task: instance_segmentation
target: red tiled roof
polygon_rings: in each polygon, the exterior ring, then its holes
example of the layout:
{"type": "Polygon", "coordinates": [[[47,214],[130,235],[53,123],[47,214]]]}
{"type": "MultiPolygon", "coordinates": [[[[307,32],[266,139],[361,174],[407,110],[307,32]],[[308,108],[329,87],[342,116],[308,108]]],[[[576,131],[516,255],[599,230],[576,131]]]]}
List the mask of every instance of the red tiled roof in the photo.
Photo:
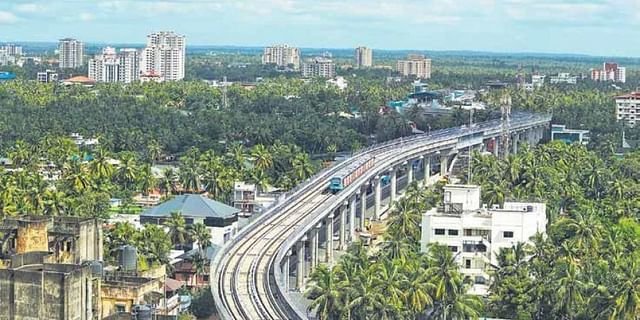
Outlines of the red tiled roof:
{"type": "Polygon", "coordinates": [[[97,82],[85,76],[76,76],[63,81],[73,83],[88,84],[94,84],[97,82]]]}
{"type": "Polygon", "coordinates": [[[615,99],[627,99],[631,98],[640,99],[640,92],[631,92],[631,93],[615,97],[617,98],[615,99]]]}
{"type": "Polygon", "coordinates": [[[175,279],[170,278],[166,278],[165,281],[164,288],[165,286],[165,291],[175,291],[183,286],[183,282],[175,279]]]}

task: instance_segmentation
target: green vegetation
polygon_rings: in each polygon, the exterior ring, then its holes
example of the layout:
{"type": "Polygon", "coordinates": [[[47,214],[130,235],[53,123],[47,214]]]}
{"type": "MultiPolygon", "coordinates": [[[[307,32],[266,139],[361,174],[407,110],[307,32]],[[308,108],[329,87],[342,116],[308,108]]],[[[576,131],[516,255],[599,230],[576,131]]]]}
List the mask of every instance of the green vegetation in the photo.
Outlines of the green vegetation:
{"type": "Polygon", "coordinates": [[[462,276],[448,247],[434,245],[430,247],[426,253],[421,253],[419,244],[421,215],[424,211],[437,204],[440,199],[438,192],[442,186],[427,190],[421,190],[415,182],[409,188],[405,197],[396,202],[390,214],[389,225],[381,250],[371,257],[361,243],[355,243],[332,269],[322,264],[312,274],[305,296],[312,300],[310,309],[315,311],[318,319],[414,319],[426,317],[437,319],[477,319],[482,313],[482,302],[478,297],[465,294],[470,282],[462,276]]]}
{"type": "Polygon", "coordinates": [[[640,164],[640,153],[633,153],[620,160],[613,157],[604,159],[578,145],[568,146],[562,143],[552,143],[533,149],[526,148],[503,162],[490,156],[475,156],[473,182],[482,186],[484,202],[501,204],[505,199],[536,200],[546,202],[549,221],[547,236],[539,235],[532,239],[533,245],[518,244],[513,249],[500,251],[498,268],[494,272],[495,278],[487,304],[488,313],[496,317],[512,317],[516,314],[518,319],[631,319],[640,313],[640,275],[637,264],[640,253],[640,233],[638,195],[640,164]]]}
{"type": "Polygon", "coordinates": [[[640,215],[638,202],[640,153],[632,153],[621,159],[614,157],[602,158],[582,146],[553,142],[533,149],[524,147],[519,154],[500,160],[490,155],[474,155],[473,183],[482,186],[482,201],[489,204],[501,204],[506,200],[526,200],[546,202],[549,221],[546,235],[539,234],[531,239],[531,244],[517,244],[512,248],[499,252],[498,265],[489,269],[494,277],[489,296],[483,300],[466,294],[468,281],[458,271],[458,267],[447,248],[434,245],[421,254],[419,248],[421,214],[440,202],[439,186],[421,192],[416,185],[410,186],[405,197],[394,204],[389,219],[389,226],[378,251],[372,256],[359,244],[354,244],[332,269],[322,266],[313,273],[306,294],[320,319],[340,319],[346,317],[353,319],[476,319],[481,316],[517,319],[633,319],[640,311],[640,272],[636,263],[640,257],[640,215]]]}
{"type": "Polygon", "coordinates": [[[199,319],[206,319],[210,317],[215,311],[215,305],[211,291],[211,287],[205,287],[198,290],[194,293],[189,311],[196,317],[199,319]]]}

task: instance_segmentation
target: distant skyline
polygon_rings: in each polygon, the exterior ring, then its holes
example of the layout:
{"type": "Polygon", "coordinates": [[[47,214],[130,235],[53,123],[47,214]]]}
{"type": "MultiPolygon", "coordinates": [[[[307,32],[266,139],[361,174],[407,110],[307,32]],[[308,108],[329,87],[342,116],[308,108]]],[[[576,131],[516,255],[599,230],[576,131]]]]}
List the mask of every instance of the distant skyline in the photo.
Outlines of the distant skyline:
{"type": "Polygon", "coordinates": [[[73,37],[88,43],[145,43],[147,33],[168,29],[186,35],[189,45],[263,46],[276,43],[287,43],[297,47],[332,48],[348,48],[362,46],[381,49],[456,50],[511,52],[568,53],[608,56],[640,57],[640,0],[391,0],[202,0],[7,0],[0,2],[0,41],[33,41],[52,42],[65,37],[73,37]]]}

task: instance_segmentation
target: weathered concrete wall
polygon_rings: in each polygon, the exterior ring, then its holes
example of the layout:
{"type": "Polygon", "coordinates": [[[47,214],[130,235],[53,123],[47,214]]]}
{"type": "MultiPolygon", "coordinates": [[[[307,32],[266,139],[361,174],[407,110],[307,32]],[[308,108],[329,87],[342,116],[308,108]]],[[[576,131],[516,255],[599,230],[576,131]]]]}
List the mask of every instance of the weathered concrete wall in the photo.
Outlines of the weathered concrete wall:
{"type": "Polygon", "coordinates": [[[94,295],[91,273],[89,267],[82,267],[66,265],[43,265],[44,268],[61,266],[61,269],[73,269],[71,270],[42,270],[42,268],[31,268],[22,270],[10,269],[0,270],[0,320],[15,320],[19,319],[30,320],[49,319],[72,320],[94,320],[92,308],[93,301],[100,298],[94,295]]]}
{"type": "Polygon", "coordinates": [[[50,221],[47,219],[34,220],[20,220],[18,224],[16,247],[16,252],[19,254],[34,251],[49,251],[48,242],[47,225],[50,221]]]}

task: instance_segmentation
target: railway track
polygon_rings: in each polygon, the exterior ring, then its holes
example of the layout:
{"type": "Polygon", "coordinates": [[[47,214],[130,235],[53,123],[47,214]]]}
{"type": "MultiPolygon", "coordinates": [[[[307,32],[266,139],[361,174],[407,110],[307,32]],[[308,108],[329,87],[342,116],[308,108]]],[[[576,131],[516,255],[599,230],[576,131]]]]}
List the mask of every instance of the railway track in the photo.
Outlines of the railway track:
{"type": "MultiPolygon", "coordinates": [[[[340,165],[329,171],[325,180],[313,186],[301,198],[279,210],[280,214],[269,218],[253,229],[244,237],[244,241],[227,253],[228,259],[221,271],[222,275],[218,284],[218,290],[232,319],[289,319],[287,313],[274,303],[275,298],[268,281],[272,259],[292,231],[319,208],[336,196],[324,193],[332,174],[340,169],[340,165]]],[[[372,152],[378,155],[379,160],[384,159],[385,148],[381,148],[372,152]]]]}
{"type": "MultiPolygon", "coordinates": [[[[471,128],[460,127],[436,131],[429,134],[393,141],[364,150],[347,161],[325,170],[288,194],[288,198],[269,210],[235,236],[240,241],[233,241],[218,255],[212,264],[211,276],[214,296],[218,310],[222,319],[281,319],[300,318],[302,315],[293,316],[289,313],[287,297],[278,296],[277,290],[272,290],[274,285],[273,276],[274,260],[284,246],[290,247],[292,237],[319,214],[341,200],[339,196],[323,193],[329,184],[330,178],[337,172],[359,157],[375,155],[376,159],[376,166],[386,166],[395,161],[404,150],[450,141],[453,137],[462,135],[469,131],[496,130],[500,122],[490,121],[471,128]]],[[[530,120],[524,119],[525,124],[530,120]]]]}

